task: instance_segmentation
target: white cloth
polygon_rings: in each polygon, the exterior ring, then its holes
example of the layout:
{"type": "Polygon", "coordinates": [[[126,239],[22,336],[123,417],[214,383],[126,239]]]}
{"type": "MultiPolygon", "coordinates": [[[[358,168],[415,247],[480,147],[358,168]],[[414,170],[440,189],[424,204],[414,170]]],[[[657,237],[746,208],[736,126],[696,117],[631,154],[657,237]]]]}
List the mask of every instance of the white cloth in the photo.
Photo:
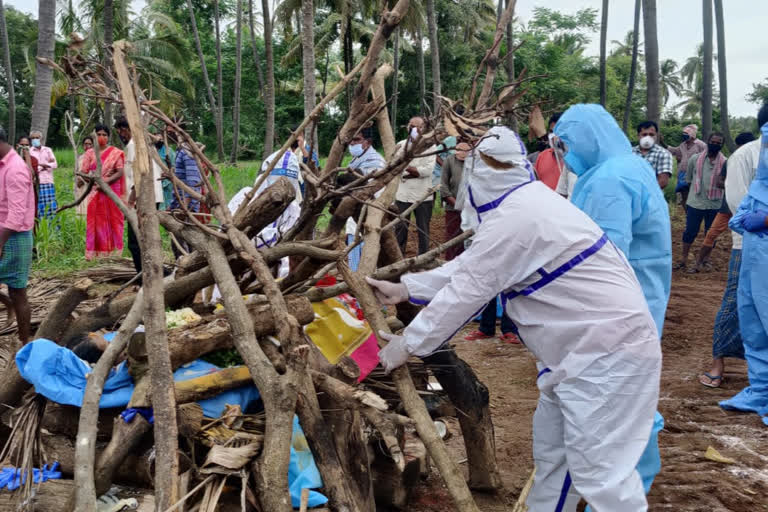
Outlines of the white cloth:
{"type": "MultiPolygon", "coordinates": [[[[741,202],[746,195],[751,184],[755,176],[759,158],[760,144],[760,138],[744,145],[731,155],[727,163],[727,171],[725,183],[725,191],[726,201],[730,210],[735,214],[738,210],[741,202]]],[[[732,249],[741,249],[743,237],[738,233],[731,231],[733,243],[732,249]]]]}
{"type": "Polygon", "coordinates": [[[579,177],[564,166],[561,169],[560,176],[556,188],[556,193],[571,199],[575,185],[579,177]]]}
{"type": "MultiPolygon", "coordinates": [[[[131,190],[135,185],[133,170],[133,163],[136,157],[136,152],[134,140],[132,138],[125,147],[124,152],[124,168],[126,199],[130,194],[131,190]]],[[[155,202],[159,203],[164,201],[162,182],[162,168],[152,159],[153,182],[154,186],[155,202]]]]}
{"type": "MultiPolygon", "coordinates": [[[[296,191],[296,200],[300,203],[303,201],[300,184],[302,180],[299,160],[294,153],[287,151],[280,157],[280,161],[275,166],[273,170],[261,186],[259,191],[256,195],[275,182],[281,177],[285,177],[290,180],[296,191]]],[[[270,155],[263,161],[260,172],[266,172],[271,163],[280,152],[279,150],[270,155]]]]}
{"type": "MultiPolygon", "coordinates": [[[[431,186],[432,175],[435,167],[437,146],[432,146],[421,153],[429,156],[416,157],[409,164],[418,170],[418,178],[402,179],[400,184],[396,193],[396,200],[408,203],[413,203],[423,198],[431,186]]],[[[398,143],[396,150],[395,157],[399,157],[405,149],[407,143],[409,144],[411,140],[407,139],[398,143]]],[[[403,177],[407,176],[407,173],[403,173],[403,177]]]]}
{"type": "MultiPolygon", "coordinates": [[[[386,162],[382,156],[371,146],[358,157],[353,158],[348,165],[349,168],[357,170],[366,176],[376,171],[386,167],[386,162]]],[[[354,235],[357,229],[357,223],[352,217],[348,217],[345,229],[346,235],[354,235]]],[[[384,191],[380,191],[375,194],[376,198],[384,191]]]]}
{"type": "Polygon", "coordinates": [[[510,194],[492,214],[483,217],[469,249],[457,258],[432,271],[404,275],[400,281],[407,286],[412,302],[431,302],[403,332],[403,343],[410,355],[425,356],[435,351],[501,292],[523,292],[505,302],[506,315],[516,323],[520,337],[539,361],[543,372],[537,382],[542,394],[534,438],[536,466],[540,468],[529,503],[532,510],[554,510],[563,487],[563,465],[569,470],[577,491],[598,511],[646,510],[643,488],[635,468],[649,438],[658,398],[661,355],[658,334],[639,284],[626,258],[609,242],[599,245],[604,235],[598,226],[586,215],[540,182],[531,183],[510,194]]]}

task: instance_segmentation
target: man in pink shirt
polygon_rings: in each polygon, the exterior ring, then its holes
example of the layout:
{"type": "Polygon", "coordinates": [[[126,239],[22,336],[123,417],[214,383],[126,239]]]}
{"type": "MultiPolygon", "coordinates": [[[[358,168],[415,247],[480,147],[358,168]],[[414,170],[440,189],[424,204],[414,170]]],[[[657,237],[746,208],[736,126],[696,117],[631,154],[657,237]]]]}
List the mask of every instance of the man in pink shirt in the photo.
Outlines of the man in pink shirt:
{"type": "Polygon", "coordinates": [[[17,321],[19,338],[23,344],[28,341],[30,334],[30,311],[26,290],[32,257],[33,243],[32,231],[34,226],[35,212],[35,202],[32,178],[29,168],[8,142],[5,130],[0,127],[0,282],[8,286],[10,299],[17,321]]]}
{"type": "Polygon", "coordinates": [[[29,138],[31,143],[30,154],[38,160],[38,177],[39,181],[38,204],[38,218],[42,218],[53,219],[57,208],[54,183],[54,179],[52,171],[57,168],[57,161],[51,148],[42,145],[42,135],[40,131],[32,131],[29,138]]]}

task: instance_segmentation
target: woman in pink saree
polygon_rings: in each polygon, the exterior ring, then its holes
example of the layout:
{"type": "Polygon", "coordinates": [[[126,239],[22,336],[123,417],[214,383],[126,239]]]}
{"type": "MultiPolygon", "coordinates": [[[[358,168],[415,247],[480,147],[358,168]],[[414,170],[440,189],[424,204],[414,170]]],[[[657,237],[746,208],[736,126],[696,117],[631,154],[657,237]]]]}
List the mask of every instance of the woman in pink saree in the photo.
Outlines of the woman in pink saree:
{"type": "MultiPolygon", "coordinates": [[[[90,260],[99,257],[118,256],[122,254],[123,244],[124,216],[118,207],[103,192],[94,189],[91,194],[87,209],[86,246],[86,259],[90,260]]],[[[123,174],[124,160],[124,152],[108,144],[109,138],[109,128],[104,125],[97,125],[95,129],[100,152],[100,156],[102,169],[101,174],[104,180],[121,199],[124,195],[124,178],[123,174]]],[[[96,172],[97,168],[94,150],[90,149],[83,155],[82,164],[82,171],[89,173],[96,172]]]]}

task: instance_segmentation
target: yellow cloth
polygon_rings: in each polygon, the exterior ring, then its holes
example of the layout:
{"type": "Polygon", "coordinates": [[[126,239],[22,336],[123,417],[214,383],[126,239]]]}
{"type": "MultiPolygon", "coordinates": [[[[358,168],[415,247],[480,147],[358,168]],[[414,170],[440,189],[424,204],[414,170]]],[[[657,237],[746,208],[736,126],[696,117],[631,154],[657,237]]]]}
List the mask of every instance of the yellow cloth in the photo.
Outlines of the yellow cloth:
{"type": "Polygon", "coordinates": [[[337,364],[341,357],[348,356],[369,338],[372,332],[367,322],[359,320],[348,310],[344,303],[334,297],[320,302],[313,302],[312,306],[315,313],[315,320],[304,328],[306,333],[312,340],[331,364],[337,364]]]}

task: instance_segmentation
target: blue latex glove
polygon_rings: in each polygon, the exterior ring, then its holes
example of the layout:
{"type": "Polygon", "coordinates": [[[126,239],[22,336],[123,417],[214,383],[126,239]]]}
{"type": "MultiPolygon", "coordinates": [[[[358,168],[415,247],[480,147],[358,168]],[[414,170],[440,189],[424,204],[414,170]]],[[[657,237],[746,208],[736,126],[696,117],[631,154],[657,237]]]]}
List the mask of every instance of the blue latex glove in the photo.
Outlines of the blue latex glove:
{"type": "Polygon", "coordinates": [[[749,213],[744,216],[741,221],[742,225],[746,231],[753,232],[768,230],[768,226],[766,226],[766,219],[768,216],[768,211],[764,210],[758,210],[758,211],[749,213]]]}
{"type": "Polygon", "coordinates": [[[153,409],[151,408],[128,408],[120,414],[121,418],[127,423],[131,423],[137,414],[140,414],[151,426],[154,422],[153,409]]]}

